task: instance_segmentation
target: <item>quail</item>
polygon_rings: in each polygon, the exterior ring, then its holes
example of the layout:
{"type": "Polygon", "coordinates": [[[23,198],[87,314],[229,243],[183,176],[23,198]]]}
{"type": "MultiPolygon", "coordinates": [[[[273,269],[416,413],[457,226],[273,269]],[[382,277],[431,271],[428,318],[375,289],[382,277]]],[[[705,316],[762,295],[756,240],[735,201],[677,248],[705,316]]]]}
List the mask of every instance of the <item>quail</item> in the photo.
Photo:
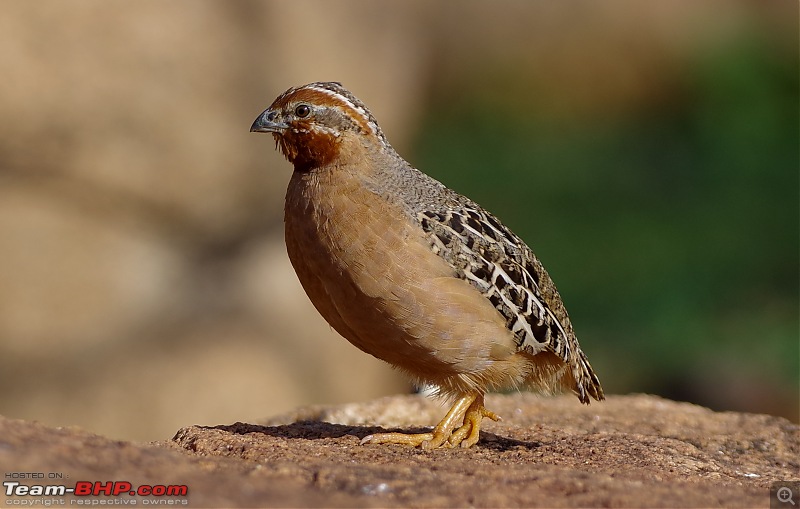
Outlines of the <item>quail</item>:
{"type": "Polygon", "coordinates": [[[442,447],[469,447],[478,442],[482,418],[500,419],[483,405],[486,391],[530,389],[548,393],[571,389],[582,403],[604,399],[602,387],[577,340],[563,302],[550,277],[529,247],[490,212],[410,165],[391,147],[378,123],[364,104],[338,82],[318,82],[288,89],[252,123],[251,132],[272,133],[278,149],[294,167],[285,199],[285,240],[289,258],[304,289],[316,309],[337,332],[361,350],[383,360],[409,375],[415,383],[428,385],[456,402],[430,433],[379,433],[365,437],[361,443],[396,443],[431,449],[442,447]]]}

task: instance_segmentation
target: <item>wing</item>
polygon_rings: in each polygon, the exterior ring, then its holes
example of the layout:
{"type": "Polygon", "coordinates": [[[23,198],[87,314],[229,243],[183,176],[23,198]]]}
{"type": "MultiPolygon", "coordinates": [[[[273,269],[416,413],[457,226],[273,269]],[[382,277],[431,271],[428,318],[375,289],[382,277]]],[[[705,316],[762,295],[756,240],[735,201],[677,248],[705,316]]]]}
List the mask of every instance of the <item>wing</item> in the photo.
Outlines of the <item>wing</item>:
{"type": "Polygon", "coordinates": [[[466,280],[491,302],[506,320],[507,328],[513,332],[518,349],[534,355],[543,351],[553,352],[569,366],[576,383],[575,390],[582,402],[588,403],[587,393],[596,399],[604,398],[599,382],[578,343],[565,308],[558,292],[550,277],[529,247],[495,217],[467,198],[459,195],[444,206],[430,207],[417,213],[417,218],[428,237],[433,251],[453,264],[459,277],[466,280]]]}

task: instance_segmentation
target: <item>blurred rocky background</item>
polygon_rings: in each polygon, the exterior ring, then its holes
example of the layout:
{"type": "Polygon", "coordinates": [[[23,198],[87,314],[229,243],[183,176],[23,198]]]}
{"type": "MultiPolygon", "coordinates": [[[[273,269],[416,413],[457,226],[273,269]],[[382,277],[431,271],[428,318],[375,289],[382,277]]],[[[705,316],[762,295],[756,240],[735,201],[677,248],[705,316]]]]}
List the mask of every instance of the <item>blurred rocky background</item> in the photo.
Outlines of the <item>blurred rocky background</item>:
{"type": "Polygon", "coordinates": [[[569,1],[553,2],[497,1],[209,1],[3,0],[0,32],[0,414],[58,425],[76,425],[116,438],[162,440],[184,425],[254,421],[303,404],[353,401],[412,390],[402,377],[337,336],[312,309],[287,262],[282,235],[282,199],[291,171],[268,137],[247,132],[252,121],[283,89],[310,81],[338,79],[369,105],[397,149],[414,164],[494,211],[535,249],[559,285],[582,343],[609,393],[651,392],[716,408],[777,414],[798,421],[798,238],[798,3],[785,0],[569,1]]]}

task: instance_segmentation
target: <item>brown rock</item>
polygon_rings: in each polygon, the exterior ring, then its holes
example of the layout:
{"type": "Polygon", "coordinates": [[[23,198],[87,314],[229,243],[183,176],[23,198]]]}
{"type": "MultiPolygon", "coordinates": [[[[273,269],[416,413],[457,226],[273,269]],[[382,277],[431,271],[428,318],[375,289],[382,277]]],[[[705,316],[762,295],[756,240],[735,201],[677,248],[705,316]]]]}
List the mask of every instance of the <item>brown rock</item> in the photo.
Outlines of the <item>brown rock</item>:
{"type": "Polygon", "coordinates": [[[489,424],[475,448],[426,452],[399,446],[359,446],[361,437],[381,429],[433,424],[443,411],[440,404],[418,396],[401,396],[335,407],[306,407],[268,421],[268,425],[242,424],[185,427],[169,442],[142,444],[113,441],[76,429],[46,427],[37,423],[0,419],[0,469],[6,472],[64,472],[73,481],[125,480],[135,484],[188,484],[190,506],[244,506],[521,507],[540,506],[767,507],[771,482],[799,478],[800,427],[782,418],[756,414],[724,413],[644,395],[610,397],[606,403],[581,406],[571,397],[541,399],[529,394],[489,396],[487,406],[503,416],[503,422],[489,424]]]}

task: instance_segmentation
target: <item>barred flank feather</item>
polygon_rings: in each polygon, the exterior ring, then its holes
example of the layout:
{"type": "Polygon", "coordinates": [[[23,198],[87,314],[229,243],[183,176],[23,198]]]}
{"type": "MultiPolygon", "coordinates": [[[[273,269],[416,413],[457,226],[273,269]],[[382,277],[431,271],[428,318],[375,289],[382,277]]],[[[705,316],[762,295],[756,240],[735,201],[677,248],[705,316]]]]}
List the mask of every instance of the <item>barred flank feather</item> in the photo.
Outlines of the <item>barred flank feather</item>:
{"type": "Polygon", "coordinates": [[[505,318],[507,328],[513,332],[519,350],[535,355],[545,351],[554,353],[568,366],[575,381],[574,391],[583,403],[589,403],[589,396],[597,400],[605,399],[600,383],[579,345],[560,297],[550,277],[528,246],[496,218],[464,197],[458,196],[458,201],[448,203],[448,207],[420,212],[417,217],[424,231],[428,234],[432,250],[453,264],[458,276],[473,285],[505,318]]]}

